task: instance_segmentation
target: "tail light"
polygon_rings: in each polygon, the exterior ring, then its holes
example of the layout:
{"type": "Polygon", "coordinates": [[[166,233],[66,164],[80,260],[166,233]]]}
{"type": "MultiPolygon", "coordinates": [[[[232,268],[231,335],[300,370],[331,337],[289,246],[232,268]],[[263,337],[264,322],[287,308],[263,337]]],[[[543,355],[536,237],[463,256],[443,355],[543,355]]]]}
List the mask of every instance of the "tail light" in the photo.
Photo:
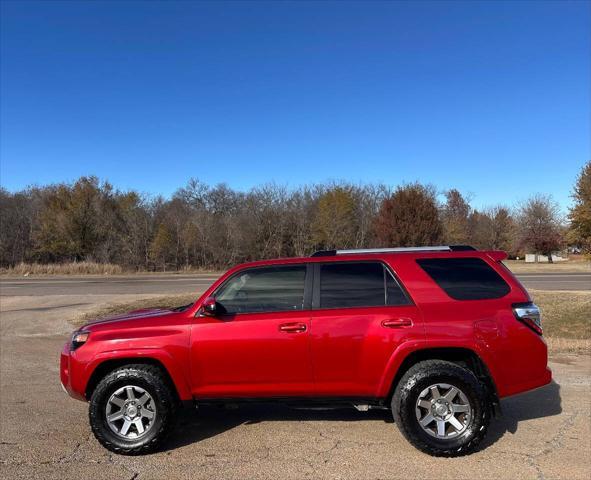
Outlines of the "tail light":
{"type": "Polygon", "coordinates": [[[514,314],[516,318],[539,335],[543,334],[540,309],[533,303],[529,302],[527,303],[518,303],[512,305],[514,314]]]}

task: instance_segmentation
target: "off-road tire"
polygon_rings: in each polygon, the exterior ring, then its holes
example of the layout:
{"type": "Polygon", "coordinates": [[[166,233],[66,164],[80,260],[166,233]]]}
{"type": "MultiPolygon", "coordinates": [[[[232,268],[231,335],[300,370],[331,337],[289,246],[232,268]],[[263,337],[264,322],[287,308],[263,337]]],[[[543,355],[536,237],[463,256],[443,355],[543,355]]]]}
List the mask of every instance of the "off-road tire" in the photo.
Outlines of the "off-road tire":
{"type": "Polygon", "coordinates": [[[153,452],[161,445],[174,426],[174,420],[177,408],[177,402],[171,387],[167,381],[164,372],[157,366],[142,364],[130,364],[116,369],[105,376],[99,383],[92,394],[89,407],[89,422],[96,439],[107,449],[118,454],[129,455],[135,455],[153,452]],[[157,413],[154,423],[150,429],[145,435],[135,440],[126,440],[116,435],[110,428],[107,422],[105,410],[107,401],[116,390],[127,385],[133,385],[145,389],[152,397],[156,405],[157,413]]]}
{"type": "Polygon", "coordinates": [[[486,434],[491,418],[491,402],[486,387],[475,375],[472,371],[451,362],[440,360],[426,360],[418,363],[411,367],[403,376],[397,386],[392,399],[391,406],[394,419],[403,436],[413,445],[420,450],[433,456],[452,457],[461,456],[474,452],[486,434]],[[467,396],[472,408],[472,417],[465,431],[457,437],[450,439],[438,439],[426,433],[420,425],[415,412],[417,398],[424,389],[436,383],[445,383],[457,387],[467,396]]]}

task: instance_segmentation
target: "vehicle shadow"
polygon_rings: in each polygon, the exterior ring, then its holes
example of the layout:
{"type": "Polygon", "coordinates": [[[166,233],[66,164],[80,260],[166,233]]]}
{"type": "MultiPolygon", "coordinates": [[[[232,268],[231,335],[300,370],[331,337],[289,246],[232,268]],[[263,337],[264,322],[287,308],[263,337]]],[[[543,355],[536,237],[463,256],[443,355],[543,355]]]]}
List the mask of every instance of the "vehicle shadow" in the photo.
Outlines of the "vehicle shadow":
{"type": "MultiPolygon", "coordinates": [[[[221,406],[203,406],[196,410],[187,409],[180,412],[175,432],[162,448],[165,452],[210,438],[244,424],[253,424],[269,421],[316,421],[321,420],[349,422],[354,421],[377,421],[394,423],[391,412],[387,410],[371,410],[367,412],[359,412],[352,408],[327,409],[295,408],[282,404],[244,404],[237,408],[228,408],[221,406]]],[[[560,386],[553,382],[548,385],[533,391],[502,400],[503,414],[492,420],[488,433],[480,448],[485,448],[497,442],[508,432],[515,434],[521,421],[558,415],[562,412],[560,392],[560,386]]]]}
{"type": "Polygon", "coordinates": [[[282,404],[254,404],[242,404],[237,408],[226,408],[222,406],[204,406],[195,411],[187,409],[180,413],[175,431],[163,447],[163,450],[171,450],[213,437],[240,425],[249,425],[271,421],[319,421],[323,420],[348,422],[357,421],[377,421],[389,423],[394,423],[390,410],[370,410],[366,412],[359,412],[353,408],[322,409],[312,408],[297,408],[282,404]]]}
{"type": "Polygon", "coordinates": [[[501,400],[502,415],[492,420],[487,436],[481,445],[481,448],[485,448],[495,443],[500,439],[508,432],[512,434],[517,433],[519,422],[532,419],[548,417],[558,415],[562,412],[560,390],[560,385],[553,381],[550,384],[532,391],[501,400]]]}

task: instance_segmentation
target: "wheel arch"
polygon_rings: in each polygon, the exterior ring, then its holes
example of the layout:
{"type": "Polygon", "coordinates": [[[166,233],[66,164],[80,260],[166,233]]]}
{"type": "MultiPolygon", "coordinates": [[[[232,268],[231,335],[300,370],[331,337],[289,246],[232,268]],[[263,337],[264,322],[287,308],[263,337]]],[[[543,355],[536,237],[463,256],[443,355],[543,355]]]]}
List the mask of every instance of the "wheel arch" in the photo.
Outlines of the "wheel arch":
{"type": "Polygon", "coordinates": [[[86,399],[89,400],[100,381],[111,372],[126,365],[151,365],[160,369],[166,382],[170,387],[176,399],[180,401],[185,399],[186,393],[181,382],[177,379],[175,379],[165,362],[154,356],[122,356],[115,358],[106,358],[98,361],[93,365],[92,372],[86,385],[85,392],[86,399]]]}
{"type": "Polygon", "coordinates": [[[454,346],[452,347],[429,347],[412,351],[407,354],[402,358],[398,360],[399,365],[388,387],[386,401],[389,403],[401,379],[408,369],[419,362],[426,360],[446,360],[457,364],[472,371],[486,386],[496,412],[499,413],[499,402],[496,385],[493,377],[486,363],[476,351],[470,348],[454,346]]]}

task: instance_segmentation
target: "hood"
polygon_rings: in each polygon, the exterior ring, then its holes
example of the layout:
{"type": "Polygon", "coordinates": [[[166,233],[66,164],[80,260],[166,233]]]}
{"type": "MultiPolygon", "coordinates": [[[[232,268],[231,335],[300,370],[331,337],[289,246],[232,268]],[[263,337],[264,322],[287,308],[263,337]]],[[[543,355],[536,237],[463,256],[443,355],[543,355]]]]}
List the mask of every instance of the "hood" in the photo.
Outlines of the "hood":
{"type": "Polygon", "coordinates": [[[127,313],[104,317],[88,321],[83,327],[115,322],[122,322],[137,319],[146,319],[152,317],[157,317],[174,312],[170,309],[156,308],[151,309],[140,309],[131,311],[127,313]]]}

